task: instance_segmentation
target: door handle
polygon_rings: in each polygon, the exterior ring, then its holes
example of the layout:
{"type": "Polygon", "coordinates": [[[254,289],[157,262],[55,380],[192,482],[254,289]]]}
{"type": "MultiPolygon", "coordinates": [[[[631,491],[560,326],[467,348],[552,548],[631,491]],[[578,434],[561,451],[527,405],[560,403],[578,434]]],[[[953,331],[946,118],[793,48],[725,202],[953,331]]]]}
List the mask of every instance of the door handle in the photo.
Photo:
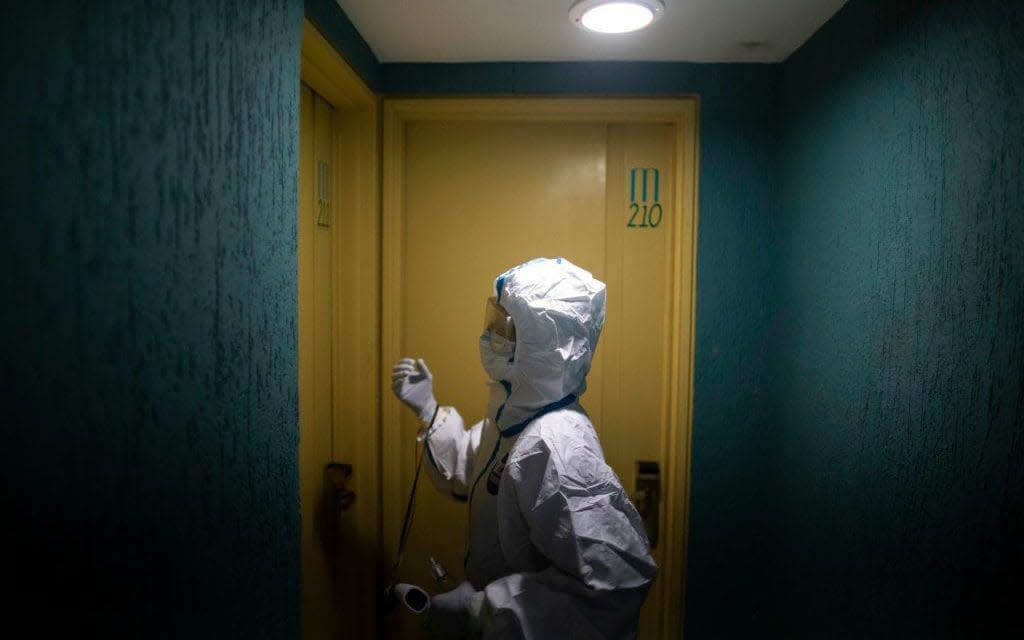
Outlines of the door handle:
{"type": "Polygon", "coordinates": [[[353,470],[351,464],[331,462],[327,464],[323,473],[323,482],[320,507],[321,511],[319,524],[321,543],[329,561],[333,564],[339,562],[342,554],[344,542],[342,514],[351,507],[355,499],[355,493],[347,486],[353,470]]]}
{"type": "Polygon", "coordinates": [[[635,501],[637,510],[641,517],[652,548],[657,546],[659,531],[660,481],[660,467],[657,461],[640,460],[636,462],[635,501]]]}

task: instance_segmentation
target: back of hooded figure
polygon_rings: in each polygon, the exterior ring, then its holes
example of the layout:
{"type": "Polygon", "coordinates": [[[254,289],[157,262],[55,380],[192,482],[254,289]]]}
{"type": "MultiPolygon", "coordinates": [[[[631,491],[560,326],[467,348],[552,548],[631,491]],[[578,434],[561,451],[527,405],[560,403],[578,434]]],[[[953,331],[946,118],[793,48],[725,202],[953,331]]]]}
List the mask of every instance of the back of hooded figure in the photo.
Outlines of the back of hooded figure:
{"type": "MultiPolygon", "coordinates": [[[[515,267],[496,278],[493,305],[507,314],[515,339],[486,328],[480,339],[481,360],[493,383],[487,417],[468,428],[455,408],[436,405],[431,390],[425,403],[408,401],[415,373],[405,359],[395,367],[395,393],[415,410],[427,427],[428,470],[436,488],[458,500],[468,501],[470,509],[469,546],[466,557],[466,581],[451,592],[434,597],[432,628],[439,637],[458,637],[479,632],[486,638],[634,638],[639,611],[657,571],[641,520],[603,454],[590,419],[579,403],[604,321],[605,286],[586,271],[563,259],[539,259],[515,267]]],[[[429,370],[419,361],[429,384],[429,370]]]]}

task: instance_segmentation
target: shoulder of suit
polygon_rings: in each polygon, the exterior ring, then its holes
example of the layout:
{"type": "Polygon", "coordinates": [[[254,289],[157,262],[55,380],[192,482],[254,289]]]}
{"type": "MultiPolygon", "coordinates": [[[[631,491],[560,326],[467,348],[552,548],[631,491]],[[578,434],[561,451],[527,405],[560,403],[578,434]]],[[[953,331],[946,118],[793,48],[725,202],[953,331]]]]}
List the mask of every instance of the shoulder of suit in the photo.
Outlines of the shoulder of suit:
{"type": "Polygon", "coordinates": [[[520,435],[513,448],[510,459],[522,458],[526,456],[548,453],[555,450],[562,450],[586,445],[593,428],[589,418],[582,412],[567,408],[550,412],[533,420],[520,435]]]}

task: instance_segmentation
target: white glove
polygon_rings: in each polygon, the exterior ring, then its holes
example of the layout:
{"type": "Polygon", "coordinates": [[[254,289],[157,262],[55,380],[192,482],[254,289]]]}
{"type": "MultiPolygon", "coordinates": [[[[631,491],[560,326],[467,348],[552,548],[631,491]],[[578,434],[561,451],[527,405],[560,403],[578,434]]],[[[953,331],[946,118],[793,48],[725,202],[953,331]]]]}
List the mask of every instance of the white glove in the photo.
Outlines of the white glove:
{"type": "Polygon", "coordinates": [[[477,591],[467,580],[452,590],[432,597],[426,626],[432,635],[437,638],[461,638],[481,630],[480,618],[484,597],[484,591],[477,591]]]}
{"type": "Polygon", "coordinates": [[[403,358],[394,367],[392,371],[392,389],[397,398],[407,405],[414,411],[421,422],[426,423],[431,420],[437,407],[432,388],[432,376],[423,359],[414,360],[410,358],[403,358]]]}

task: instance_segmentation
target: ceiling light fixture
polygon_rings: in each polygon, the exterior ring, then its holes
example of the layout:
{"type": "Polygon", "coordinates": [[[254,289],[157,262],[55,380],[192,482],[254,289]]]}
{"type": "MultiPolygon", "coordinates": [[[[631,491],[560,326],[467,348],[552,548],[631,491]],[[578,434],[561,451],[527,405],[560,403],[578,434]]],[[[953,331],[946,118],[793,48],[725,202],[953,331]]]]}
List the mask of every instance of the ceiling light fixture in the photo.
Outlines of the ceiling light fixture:
{"type": "Polygon", "coordinates": [[[662,0],[577,0],[570,8],[569,15],[572,22],[591,31],[614,34],[632,32],[648,26],[660,18],[666,8],[662,0]]]}

